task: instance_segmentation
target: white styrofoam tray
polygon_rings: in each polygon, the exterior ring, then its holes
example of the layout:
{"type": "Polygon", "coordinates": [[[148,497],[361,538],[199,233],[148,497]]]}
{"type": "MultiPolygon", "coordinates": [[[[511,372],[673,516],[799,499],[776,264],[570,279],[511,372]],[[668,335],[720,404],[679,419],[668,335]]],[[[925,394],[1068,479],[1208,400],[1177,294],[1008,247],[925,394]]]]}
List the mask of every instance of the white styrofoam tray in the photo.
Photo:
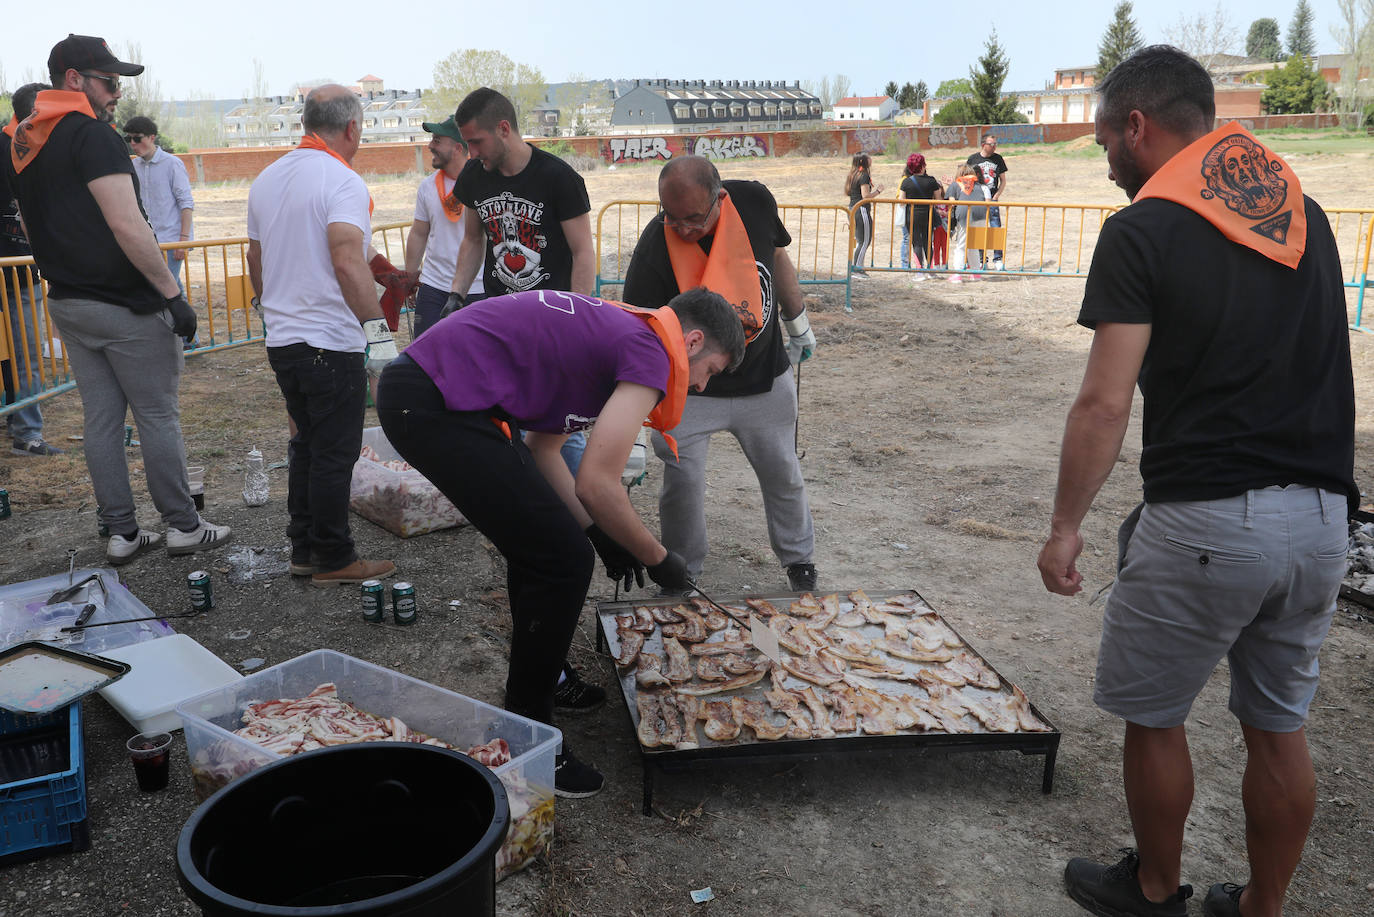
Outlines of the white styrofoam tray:
{"type": "Polygon", "coordinates": [[[129,663],[132,669],[125,677],[99,693],[141,733],[168,732],[182,728],[182,720],[174,708],[182,701],[225,686],[242,679],[242,675],[193,639],[181,633],[156,640],[107,651],[106,656],[129,663]]]}

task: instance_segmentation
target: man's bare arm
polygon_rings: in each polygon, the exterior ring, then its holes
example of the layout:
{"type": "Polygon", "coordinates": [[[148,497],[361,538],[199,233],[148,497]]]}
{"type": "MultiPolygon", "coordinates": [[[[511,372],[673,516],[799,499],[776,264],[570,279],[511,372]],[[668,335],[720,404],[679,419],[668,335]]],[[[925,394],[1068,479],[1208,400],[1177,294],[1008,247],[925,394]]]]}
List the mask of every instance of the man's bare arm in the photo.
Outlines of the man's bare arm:
{"type": "Polygon", "coordinates": [[[377,296],[375,283],[364,254],[363,230],[353,224],[337,222],[327,225],[327,239],[333,271],[347,305],[360,323],[373,319],[384,319],[377,296]]]}
{"type": "Polygon", "coordinates": [[[785,248],[776,248],[775,252],[774,269],[775,292],[779,305],[782,317],[786,319],[794,319],[805,310],[804,298],[796,270],[785,248]]]}
{"type": "Polygon", "coordinates": [[[410,230],[406,238],[404,270],[409,274],[417,276],[422,265],[427,246],[427,242],[431,227],[429,222],[417,219],[412,222],[410,230]]]}
{"type": "Polygon", "coordinates": [[[595,266],[596,252],[591,230],[590,213],[560,222],[572,255],[571,292],[592,296],[595,286],[596,264],[595,266]]]}
{"type": "Polygon", "coordinates": [[[485,256],[486,242],[485,229],[474,208],[464,207],[464,237],[460,245],[451,291],[466,295],[482,267],[485,256]]]}
{"type": "Polygon", "coordinates": [[[626,488],[620,484],[620,477],[645,418],[660,398],[659,390],[629,382],[620,382],[602,409],[595,425],[589,434],[576,481],[576,494],[579,502],[601,530],[647,567],[661,563],[667,555],[667,550],[644,524],[630,502],[626,488]]]}
{"type": "Polygon", "coordinates": [[[168,268],[153,231],[140,211],[131,175],[116,173],[92,180],[87,185],[115,239],[121,250],[133,265],[161,295],[167,298],[177,296],[180,291],[175,279],[168,268]]]}
{"type": "Polygon", "coordinates": [[[250,282],[254,296],[261,298],[263,288],[262,277],[262,251],[260,241],[250,239],[247,252],[247,262],[250,282]]]}
{"type": "Polygon", "coordinates": [[[1076,569],[1076,559],[1083,547],[1079,528],[1098,491],[1108,478],[1120,452],[1128,422],[1137,379],[1151,335],[1150,324],[1100,323],[1096,331],[1082,385],[1068,416],[1063,441],[1050,535],[1040,554],[1038,565],[1047,590],[1069,596],[1081,590],[1081,576],[1076,569]]]}

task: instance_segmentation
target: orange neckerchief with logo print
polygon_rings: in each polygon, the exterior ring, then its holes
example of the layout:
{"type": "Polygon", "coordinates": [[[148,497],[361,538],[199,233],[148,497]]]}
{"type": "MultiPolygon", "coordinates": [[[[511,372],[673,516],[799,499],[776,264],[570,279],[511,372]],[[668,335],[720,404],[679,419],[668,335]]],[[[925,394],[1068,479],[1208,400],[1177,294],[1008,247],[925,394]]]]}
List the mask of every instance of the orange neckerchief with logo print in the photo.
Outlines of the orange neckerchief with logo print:
{"type": "MultiPolygon", "coordinates": [[[[324,152],[349,168],[353,168],[343,157],[329,147],[318,134],[313,132],[303,136],[297,148],[316,150],[324,152]]],[[[369,193],[369,217],[375,208],[375,203],[369,193]]]]}
{"type": "Polygon", "coordinates": [[[441,170],[435,172],[435,186],[445,217],[451,222],[458,222],[462,217],[464,206],[456,197],[456,180],[452,191],[445,191],[445,173],[441,170]]]}
{"type": "Polygon", "coordinates": [[[664,395],[649,414],[644,424],[661,433],[676,459],[678,455],[676,441],[668,432],[679,424],[685,406],[689,381],[689,362],[681,324],[672,309],[646,309],[615,301],[605,300],[607,304],[613,305],[633,314],[645,321],[657,336],[669,358],[669,373],[664,395]]]}
{"type": "Polygon", "coordinates": [[[743,223],[727,193],[720,203],[720,214],[713,232],[713,241],[709,255],[703,252],[698,242],[685,242],[665,223],[664,232],[669,258],[680,293],[701,286],[722,296],[735,308],[745,332],[747,342],[752,341],[763,328],[763,311],[762,292],[751,243],[743,223]]]}
{"type": "Polygon", "coordinates": [[[37,93],[33,110],[23,122],[17,122],[12,118],[5,131],[12,139],[10,155],[16,174],[20,173],[32,163],[45,145],[54,127],[66,115],[74,113],[95,119],[94,111],[84,93],[60,90],[45,90],[37,93]]]}
{"type": "Polygon", "coordinates": [[[1291,168],[1238,123],[1234,121],[1198,139],[1176,154],[1146,182],[1134,199],[1160,198],[1183,205],[1209,221],[1228,239],[1290,268],[1296,268],[1305,250],[1307,230],[1304,199],[1298,178],[1291,168]]]}

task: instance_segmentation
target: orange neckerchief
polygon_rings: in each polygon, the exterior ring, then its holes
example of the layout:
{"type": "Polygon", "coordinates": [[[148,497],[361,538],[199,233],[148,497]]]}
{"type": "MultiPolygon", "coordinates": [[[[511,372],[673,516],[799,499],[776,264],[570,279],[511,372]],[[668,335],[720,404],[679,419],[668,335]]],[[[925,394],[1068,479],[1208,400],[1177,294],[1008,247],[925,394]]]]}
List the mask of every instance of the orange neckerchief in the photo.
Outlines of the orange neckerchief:
{"type": "Polygon", "coordinates": [[[720,214],[713,232],[714,239],[709,257],[696,242],[684,242],[665,222],[664,233],[668,254],[679,290],[683,292],[701,286],[721,295],[735,308],[745,332],[746,342],[752,341],[763,328],[762,293],[752,247],[743,223],[727,193],[720,203],[720,214]]]}
{"type": "MultiPolygon", "coordinates": [[[[311,133],[303,136],[298,145],[298,149],[309,149],[325,152],[347,167],[352,169],[351,165],[336,152],[327,146],[321,137],[316,133],[311,133]]],[[[375,203],[369,193],[369,217],[375,208],[375,203]]]]}
{"type": "Polygon", "coordinates": [[[435,187],[445,216],[451,222],[459,222],[463,213],[463,204],[456,197],[456,182],[452,191],[445,192],[445,173],[441,170],[435,172],[435,187]]]}
{"type": "Polygon", "coordinates": [[[971,194],[973,186],[976,182],[976,177],[972,175],[965,175],[967,176],[958,177],[954,180],[962,187],[965,194],[971,194]]]}
{"type": "Polygon", "coordinates": [[[68,114],[77,113],[94,119],[95,115],[84,93],[58,90],[45,90],[37,93],[33,111],[22,123],[16,123],[12,117],[10,126],[4,129],[12,138],[10,157],[16,174],[20,173],[34,161],[45,145],[53,129],[60,120],[68,114]]]}
{"type": "Polygon", "coordinates": [[[1183,205],[1209,221],[1228,239],[1290,268],[1296,268],[1305,250],[1307,224],[1300,180],[1287,164],[1235,121],[1200,138],[1176,154],[1146,182],[1134,199],[1160,198],[1183,205]]]}
{"type": "Polygon", "coordinates": [[[683,332],[676,314],[670,309],[646,309],[615,301],[605,300],[607,304],[614,305],[643,319],[659,338],[669,358],[669,374],[664,395],[647,417],[644,424],[660,432],[676,459],[678,455],[676,441],[668,432],[679,424],[685,406],[688,389],[689,363],[683,332]]]}

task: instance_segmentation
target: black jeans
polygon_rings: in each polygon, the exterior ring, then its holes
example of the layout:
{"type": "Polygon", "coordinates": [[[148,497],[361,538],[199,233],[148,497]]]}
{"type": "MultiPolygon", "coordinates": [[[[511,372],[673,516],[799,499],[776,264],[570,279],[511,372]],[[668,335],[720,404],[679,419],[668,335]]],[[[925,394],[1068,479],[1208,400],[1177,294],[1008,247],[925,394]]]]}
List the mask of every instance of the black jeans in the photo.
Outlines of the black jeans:
{"type": "Polygon", "coordinates": [[[367,385],[363,354],[323,350],[303,343],[268,348],[268,356],[296,430],[289,447],[288,508],[290,519],[287,531],[294,561],[312,563],[322,573],[344,568],[357,559],[348,519],[351,475],[360,454],[367,385]]]}
{"type": "Polygon", "coordinates": [[[507,710],[552,724],[554,690],[572,640],[593,572],[595,553],[577,521],[543,476],[518,434],[512,439],[497,427],[490,412],[457,412],[448,410],[436,385],[416,363],[402,355],[382,372],[378,392],[378,415],[389,442],[403,458],[430,480],[505,557],[513,627],[505,701],[507,710]]]}

